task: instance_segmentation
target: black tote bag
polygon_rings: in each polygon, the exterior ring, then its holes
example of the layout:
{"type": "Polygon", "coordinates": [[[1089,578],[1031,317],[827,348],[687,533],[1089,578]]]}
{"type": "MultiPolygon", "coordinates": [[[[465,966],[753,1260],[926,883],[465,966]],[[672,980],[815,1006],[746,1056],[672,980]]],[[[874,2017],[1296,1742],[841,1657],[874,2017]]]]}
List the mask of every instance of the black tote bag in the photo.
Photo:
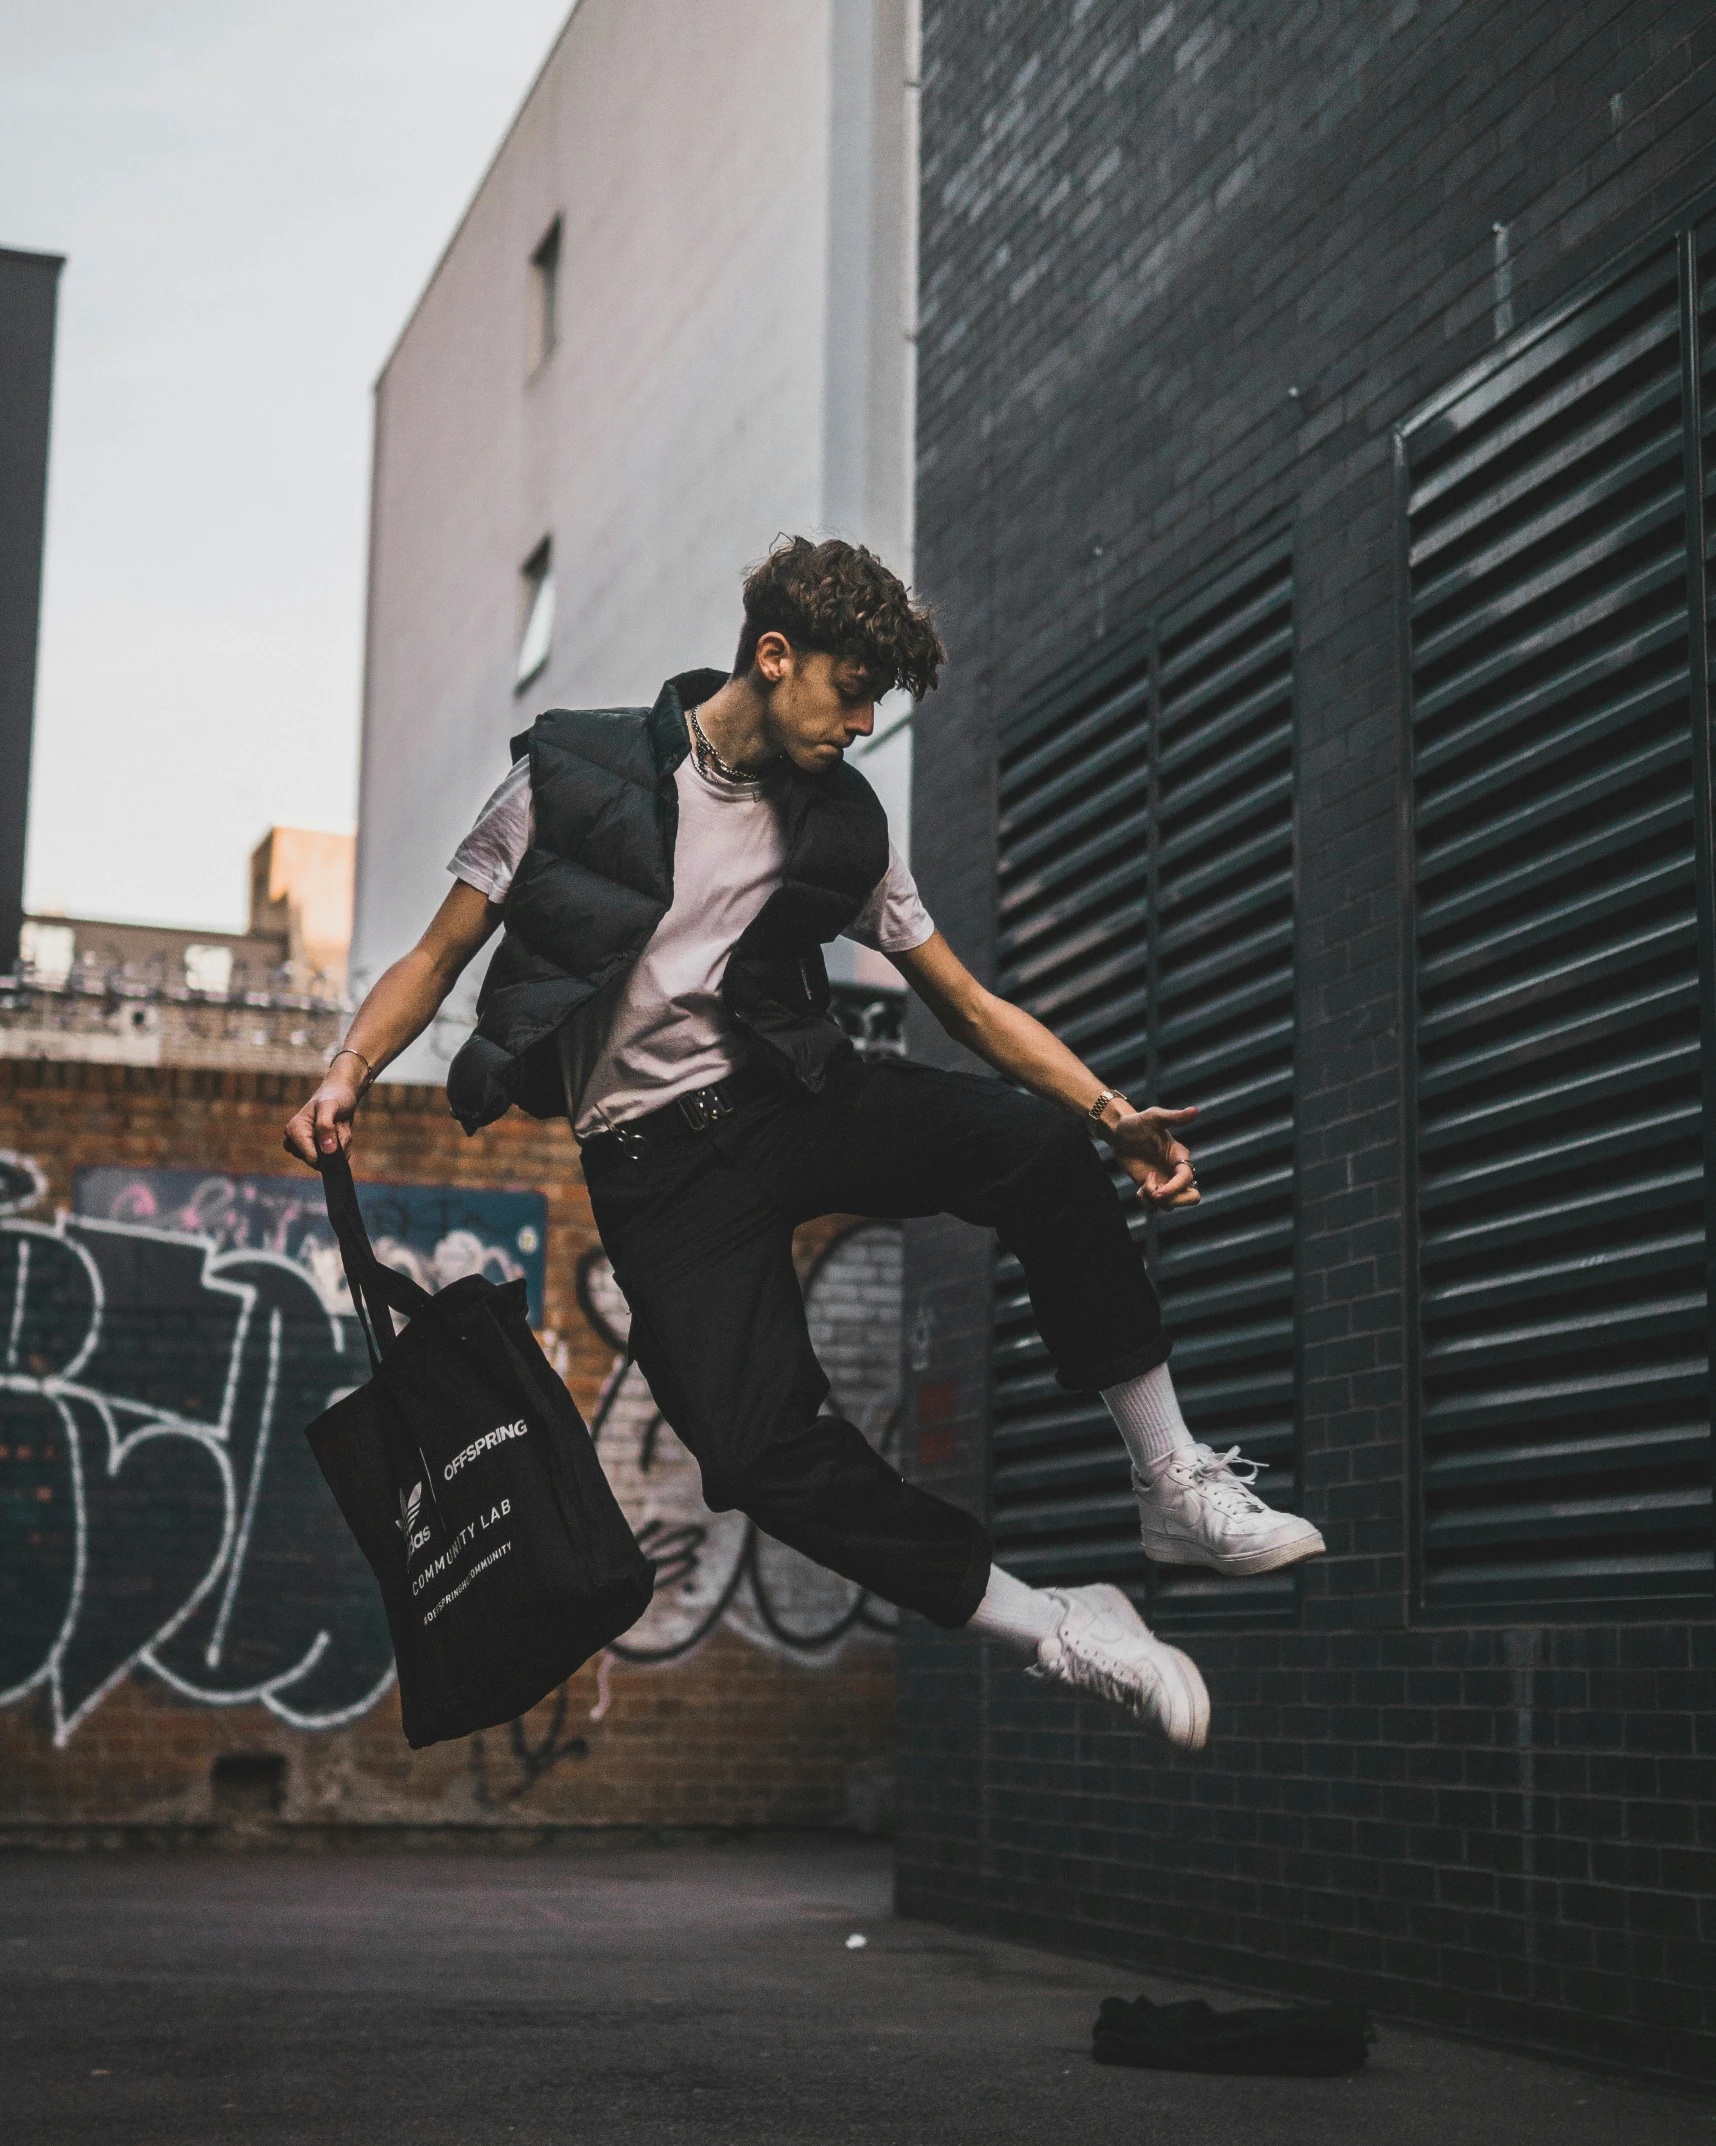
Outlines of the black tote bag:
{"type": "Polygon", "coordinates": [[[503,1723],[525,1712],[644,1614],[655,1575],[624,1521],[581,1417],[529,1330],[523,1279],[499,1286],[471,1275],[432,1295],[378,1260],[367,1238],[346,1156],[338,1151],[321,1162],[324,1195],[370,1358],[371,1376],[307,1427],[311,1449],[380,1586],[395,1651],[406,1740],[414,1749],[503,1723]],[[396,1335],[393,1309],[410,1322],[396,1335]]]}

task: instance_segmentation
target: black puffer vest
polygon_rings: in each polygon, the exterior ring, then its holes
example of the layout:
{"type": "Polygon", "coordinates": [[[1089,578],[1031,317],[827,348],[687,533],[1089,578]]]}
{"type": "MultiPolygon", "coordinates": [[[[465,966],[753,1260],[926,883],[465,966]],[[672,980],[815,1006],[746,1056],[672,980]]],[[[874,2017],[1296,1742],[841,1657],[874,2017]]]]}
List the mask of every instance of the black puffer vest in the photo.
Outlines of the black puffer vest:
{"type": "MultiPolygon", "coordinates": [[[[504,934],[478,996],[478,1026],[451,1064],[447,1085],[452,1111],[470,1134],[517,1104],[538,1118],[565,1114],[558,1031],[635,964],[671,904],[678,805],[674,776],[688,749],[684,711],[713,695],[728,674],[700,669],[667,681],[652,709],[551,710],[512,743],[514,758],[529,753],[535,836],[504,899],[504,934]]],[[[844,763],[815,777],[784,764],[772,779],[786,845],[782,881],[732,948],[721,991],[728,1014],[750,1037],[753,1056],[814,1092],[850,1045],[828,1013],[830,989],[820,947],[848,927],[888,868],[886,814],[865,779],[844,763]]]]}

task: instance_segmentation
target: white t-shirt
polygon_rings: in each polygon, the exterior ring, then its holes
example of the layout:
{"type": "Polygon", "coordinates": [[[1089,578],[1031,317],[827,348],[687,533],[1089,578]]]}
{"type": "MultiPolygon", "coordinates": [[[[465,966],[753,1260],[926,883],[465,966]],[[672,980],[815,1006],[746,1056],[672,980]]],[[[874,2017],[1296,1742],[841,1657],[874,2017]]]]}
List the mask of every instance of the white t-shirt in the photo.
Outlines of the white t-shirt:
{"type": "MultiPolygon", "coordinates": [[[[602,1041],[588,1072],[574,1075],[573,1127],[580,1141],[727,1076],[743,1062],[747,1047],[726,1016],[719,989],[731,948],[780,882],[786,850],[775,807],[762,787],[703,774],[690,754],[675,771],[679,811],[672,903],[613,1002],[602,1041]]],[[[520,759],[497,789],[448,866],[453,875],[497,903],[503,900],[535,832],[527,760],[520,759]]],[[[935,931],[909,871],[890,844],[889,867],[844,935],[887,956],[925,944],[935,931]]]]}

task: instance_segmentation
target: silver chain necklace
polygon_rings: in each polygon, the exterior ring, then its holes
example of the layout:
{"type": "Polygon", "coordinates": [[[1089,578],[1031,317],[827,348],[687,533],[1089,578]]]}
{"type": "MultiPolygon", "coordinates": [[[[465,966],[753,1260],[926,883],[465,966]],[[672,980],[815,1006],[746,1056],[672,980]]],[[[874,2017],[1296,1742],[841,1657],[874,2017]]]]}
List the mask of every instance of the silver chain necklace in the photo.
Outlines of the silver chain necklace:
{"type": "Polygon", "coordinates": [[[736,768],[727,763],[716,750],[701,725],[698,708],[688,710],[688,717],[700,763],[712,767],[719,776],[731,783],[755,787],[758,777],[755,771],[736,768]]]}

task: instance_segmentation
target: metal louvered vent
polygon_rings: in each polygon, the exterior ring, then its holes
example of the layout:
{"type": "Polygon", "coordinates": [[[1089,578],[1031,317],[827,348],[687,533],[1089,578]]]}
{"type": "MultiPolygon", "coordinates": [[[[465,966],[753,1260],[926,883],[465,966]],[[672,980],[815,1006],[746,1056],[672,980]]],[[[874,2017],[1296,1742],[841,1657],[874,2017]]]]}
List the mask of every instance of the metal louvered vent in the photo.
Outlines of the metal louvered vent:
{"type": "Polygon", "coordinates": [[[1716,219],[1713,215],[1697,230],[1688,249],[1693,259],[1686,272],[1693,277],[1696,294],[1696,367],[1700,451],[1691,473],[1694,482],[1701,485],[1700,513],[1696,519],[1701,538],[1705,636],[1704,655],[1706,687],[1701,712],[1707,729],[1709,722],[1710,687],[1716,682],[1712,651],[1716,649],[1716,219]]]}
{"type": "Polygon", "coordinates": [[[1403,429],[1414,776],[1416,1146],[1423,1597],[1430,1612],[1578,1610],[1710,1596],[1713,1561],[1700,982],[1710,975],[1692,748],[1703,705],[1690,669],[1682,249],[1666,247],[1547,323],[1526,344],[1454,388],[1403,429]]]}
{"type": "MultiPolygon", "coordinates": [[[[1286,1506],[1296,1495],[1292,1205],[1293,874],[1292,589],[1290,546],[1282,536],[1162,614],[1116,658],[1021,713],[1000,745],[1000,990],[1053,1027],[1102,1078],[1139,1099],[1201,1106],[1195,1137],[1203,1205],[1136,1225],[1175,1341],[1174,1379],[1193,1432],[1220,1450],[1234,1443],[1269,1466],[1259,1490],[1286,1506]]],[[[1199,1570],[1151,1566],[1142,1554],[1126,1456],[1100,1400],[1060,1390],[1036,1332],[1016,1262],[1003,1256],[997,1272],[991,1532],[1007,1565],[1035,1583],[1117,1579],[1166,1620],[1290,1614],[1297,1596],[1291,1574],[1231,1583],[1199,1570]]]]}

